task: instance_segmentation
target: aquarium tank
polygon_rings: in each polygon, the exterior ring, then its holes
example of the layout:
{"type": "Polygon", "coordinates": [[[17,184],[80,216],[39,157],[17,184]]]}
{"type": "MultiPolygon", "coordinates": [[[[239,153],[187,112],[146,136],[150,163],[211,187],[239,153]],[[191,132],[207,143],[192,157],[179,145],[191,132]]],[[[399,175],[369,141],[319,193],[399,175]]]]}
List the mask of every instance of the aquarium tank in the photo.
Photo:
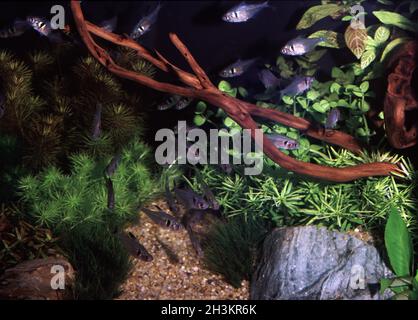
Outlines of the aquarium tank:
{"type": "Polygon", "coordinates": [[[418,1],[361,0],[321,1],[73,1],[1,2],[0,10],[0,300],[141,300],[141,309],[150,307],[144,300],[159,300],[155,315],[192,317],[202,313],[216,315],[224,300],[234,301],[227,314],[260,315],[279,300],[418,300],[418,155],[418,1]],[[198,302],[216,300],[207,309],[198,302]],[[164,301],[184,300],[184,305],[164,301]]]}

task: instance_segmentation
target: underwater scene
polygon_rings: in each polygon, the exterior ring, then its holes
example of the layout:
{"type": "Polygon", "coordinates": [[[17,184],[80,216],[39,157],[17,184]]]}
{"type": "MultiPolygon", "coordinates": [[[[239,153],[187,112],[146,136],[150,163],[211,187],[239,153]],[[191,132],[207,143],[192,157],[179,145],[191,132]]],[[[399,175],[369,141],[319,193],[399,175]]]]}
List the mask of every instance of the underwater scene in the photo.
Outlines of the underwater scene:
{"type": "MultiPolygon", "coordinates": [[[[272,1],[5,1],[0,3],[0,300],[223,300],[245,301],[249,304],[231,311],[251,315],[250,300],[418,300],[418,39],[418,1],[372,0],[272,1]]],[[[203,310],[179,309],[169,305],[159,314],[192,316],[203,310]]]]}

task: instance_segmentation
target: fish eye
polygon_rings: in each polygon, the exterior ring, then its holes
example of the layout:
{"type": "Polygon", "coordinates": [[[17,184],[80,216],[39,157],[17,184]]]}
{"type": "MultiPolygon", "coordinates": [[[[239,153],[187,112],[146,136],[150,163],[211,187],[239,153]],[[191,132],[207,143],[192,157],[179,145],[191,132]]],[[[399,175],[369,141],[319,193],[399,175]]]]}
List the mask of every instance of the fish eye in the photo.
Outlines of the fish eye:
{"type": "Polygon", "coordinates": [[[170,223],[171,224],[170,220],[166,220],[166,226],[169,227],[170,227],[170,223]]]}

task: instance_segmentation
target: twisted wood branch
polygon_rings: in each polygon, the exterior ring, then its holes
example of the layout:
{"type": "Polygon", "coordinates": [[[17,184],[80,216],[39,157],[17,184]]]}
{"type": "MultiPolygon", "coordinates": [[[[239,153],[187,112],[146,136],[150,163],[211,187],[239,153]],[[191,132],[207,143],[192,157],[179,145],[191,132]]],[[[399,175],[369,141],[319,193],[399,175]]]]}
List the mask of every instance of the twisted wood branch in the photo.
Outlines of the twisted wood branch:
{"type": "MultiPolygon", "coordinates": [[[[340,131],[317,129],[307,120],[274,110],[265,109],[255,105],[229,96],[217,89],[180,39],[174,34],[170,33],[170,40],[183,56],[188,63],[194,74],[185,71],[173,65],[157,51],[157,59],[138,43],[127,37],[114,34],[103,29],[85,20],[78,0],[71,0],[71,6],[74,19],[80,36],[91,54],[104,66],[111,72],[120,77],[134,81],[140,84],[159,91],[198,99],[223,109],[229,116],[243,128],[251,130],[251,135],[255,140],[255,132],[257,125],[252,116],[257,116],[273,120],[283,124],[303,131],[308,135],[326,142],[343,147],[356,153],[361,152],[361,145],[352,137],[340,131]],[[93,40],[91,33],[115,44],[133,49],[143,58],[164,72],[174,72],[187,87],[178,86],[167,83],[160,82],[119,66],[111,59],[108,53],[93,40]]],[[[396,164],[386,163],[372,163],[342,168],[330,167],[299,161],[282,152],[263,134],[263,150],[265,154],[281,167],[294,172],[316,178],[337,182],[345,182],[369,176],[386,176],[400,169],[396,164]]]]}

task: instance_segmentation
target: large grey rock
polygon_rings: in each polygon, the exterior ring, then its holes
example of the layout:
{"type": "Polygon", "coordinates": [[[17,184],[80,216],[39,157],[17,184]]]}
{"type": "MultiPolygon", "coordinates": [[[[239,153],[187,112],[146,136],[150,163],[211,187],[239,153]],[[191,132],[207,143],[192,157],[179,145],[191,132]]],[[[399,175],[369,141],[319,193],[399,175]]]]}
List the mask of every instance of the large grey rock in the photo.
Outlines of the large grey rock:
{"type": "Polygon", "coordinates": [[[330,231],[325,228],[318,228],[313,226],[276,229],[265,239],[261,259],[251,282],[251,299],[273,300],[284,299],[306,299],[315,300],[342,299],[369,300],[388,299],[391,293],[385,292],[383,298],[376,289],[381,278],[393,276],[392,272],[386,267],[375,247],[371,246],[356,238],[342,233],[330,231]],[[363,286],[360,280],[364,279],[363,286]]]}

